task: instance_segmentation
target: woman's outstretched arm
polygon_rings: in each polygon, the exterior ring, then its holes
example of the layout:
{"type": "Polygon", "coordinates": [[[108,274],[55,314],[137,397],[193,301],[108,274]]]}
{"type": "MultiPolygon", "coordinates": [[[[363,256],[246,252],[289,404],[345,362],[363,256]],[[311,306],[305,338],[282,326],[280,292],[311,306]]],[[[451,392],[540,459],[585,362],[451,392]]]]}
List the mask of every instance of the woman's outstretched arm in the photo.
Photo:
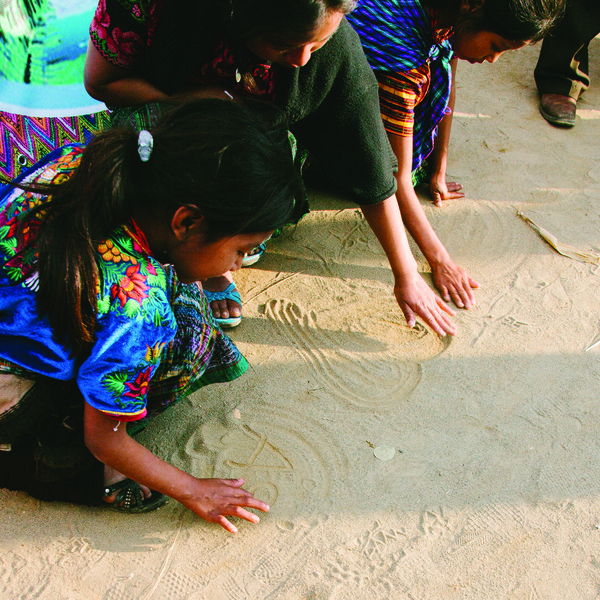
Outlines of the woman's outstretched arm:
{"type": "Polygon", "coordinates": [[[395,279],[394,294],[410,328],[416,324],[416,316],[421,317],[427,325],[442,336],[456,333],[456,328],[448,316],[456,314],[431,289],[417,271],[417,264],[410,249],[396,197],[392,196],[381,203],[361,206],[362,211],[388,257],[395,279]]]}
{"type": "Polygon", "coordinates": [[[166,100],[168,96],[145,79],[137,75],[130,69],[115,66],[103,57],[89,39],[84,70],[84,85],[89,95],[98,100],[107,104],[117,106],[131,106],[144,104],[150,102],[157,102],[166,100]]]}
{"type": "Polygon", "coordinates": [[[430,157],[431,166],[430,191],[433,201],[436,206],[441,206],[443,200],[457,199],[466,196],[461,191],[463,186],[455,182],[446,182],[446,173],[450,135],[454,111],[456,92],[456,75],[458,58],[451,59],[452,81],[447,113],[440,122],[433,151],[430,157]]]}
{"type": "Polygon", "coordinates": [[[455,264],[429,222],[420,201],[415,192],[412,183],[411,173],[413,140],[412,136],[404,136],[389,135],[390,141],[399,163],[397,175],[398,187],[396,194],[402,217],[409,232],[423,253],[432,269],[434,283],[446,301],[452,300],[459,307],[468,309],[475,304],[473,289],[479,287],[478,283],[462,268],[455,264]]]}

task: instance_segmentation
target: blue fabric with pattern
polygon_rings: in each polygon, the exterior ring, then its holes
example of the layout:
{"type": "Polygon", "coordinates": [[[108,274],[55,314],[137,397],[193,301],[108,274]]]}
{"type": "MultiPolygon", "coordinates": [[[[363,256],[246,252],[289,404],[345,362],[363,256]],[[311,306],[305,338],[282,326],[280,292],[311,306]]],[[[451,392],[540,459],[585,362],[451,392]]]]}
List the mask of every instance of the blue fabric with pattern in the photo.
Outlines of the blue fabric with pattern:
{"type": "Polygon", "coordinates": [[[431,74],[431,81],[426,98],[416,106],[413,139],[413,170],[417,169],[431,152],[438,125],[445,113],[449,100],[451,85],[451,73],[450,60],[453,54],[452,45],[448,39],[438,44],[434,41],[430,18],[417,0],[361,0],[357,9],[347,17],[350,22],[359,35],[366,56],[372,68],[377,71],[399,73],[408,71],[429,62],[431,74]]]}

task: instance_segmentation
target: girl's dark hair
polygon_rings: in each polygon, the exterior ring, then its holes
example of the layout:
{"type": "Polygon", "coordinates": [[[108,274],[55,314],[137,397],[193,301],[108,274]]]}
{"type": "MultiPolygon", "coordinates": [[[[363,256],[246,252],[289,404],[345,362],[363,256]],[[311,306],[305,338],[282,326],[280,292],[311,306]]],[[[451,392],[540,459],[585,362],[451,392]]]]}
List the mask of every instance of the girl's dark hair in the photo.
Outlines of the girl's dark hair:
{"type": "Polygon", "coordinates": [[[326,16],[331,12],[340,12],[346,15],[356,7],[357,0],[224,0],[224,10],[230,14],[224,14],[224,20],[228,25],[228,29],[237,41],[244,43],[259,39],[276,44],[292,44],[305,42],[326,16]]]}
{"type": "Polygon", "coordinates": [[[563,15],[565,7],[565,0],[485,0],[479,25],[481,29],[489,30],[508,40],[538,42],[546,36],[563,15]]]}
{"type": "MultiPolygon", "coordinates": [[[[538,42],[546,36],[563,16],[567,0],[472,0],[473,7],[480,5],[479,10],[464,20],[462,25],[477,30],[491,31],[510,41],[519,42],[538,42]]],[[[448,5],[445,0],[430,0],[430,5],[442,9],[447,9],[448,5]]],[[[455,4],[457,15],[460,9],[461,1],[457,0],[455,4]]]]}
{"type": "Polygon", "coordinates": [[[41,314],[47,314],[54,332],[61,339],[66,339],[76,352],[93,341],[99,276],[96,260],[98,243],[140,211],[169,223],[178,205],[194,205],[206,220],[205,232],[212,240],[236,234],[269,231],[298,220],[303,211],[304,193],[302,181],[294,164],[286,131],[267,126],[264,120],[238,104],[226,100],[204,99],[183,105],[166,115],[152,131],[153,149],[148,162],[142,162],[138,153],[138,132],[128,129],[112,129],[100,134],[88,144],[82,156],[80,165],[66,182],[55,185],[19,186],[52,195],[48,201],[28,212],[21,223],[21,231],[35,215],[42,216],[42,222],[34,241],[38,251],[39,290],[37,295],[38,309],[41,314]]]}

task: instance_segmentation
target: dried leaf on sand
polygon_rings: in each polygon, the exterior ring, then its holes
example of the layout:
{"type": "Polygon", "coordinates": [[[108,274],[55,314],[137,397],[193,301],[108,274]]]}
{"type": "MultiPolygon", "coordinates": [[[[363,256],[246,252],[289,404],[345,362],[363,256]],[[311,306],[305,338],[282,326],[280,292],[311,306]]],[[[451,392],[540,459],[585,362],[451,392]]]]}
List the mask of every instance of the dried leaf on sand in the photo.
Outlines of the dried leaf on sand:
{"type": "Polygon", "coordinates": [[[597,254],[585,251],[565,243],[559,241],[556,236],[534,222],[520,211],[517,211],[517,215],[527,223],[540,234],[540,236],[558,252],[567,257],[580,261],[596,264],[600,264],[600,258],[597,254]]]}

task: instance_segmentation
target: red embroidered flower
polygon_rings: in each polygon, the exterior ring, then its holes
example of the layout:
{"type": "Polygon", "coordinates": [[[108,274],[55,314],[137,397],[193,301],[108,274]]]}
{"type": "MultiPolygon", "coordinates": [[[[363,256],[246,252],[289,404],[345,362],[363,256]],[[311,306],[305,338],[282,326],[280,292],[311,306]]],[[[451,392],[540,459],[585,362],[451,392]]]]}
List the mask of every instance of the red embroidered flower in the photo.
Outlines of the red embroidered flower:
{"type": "Polygon", "coordinates": [[[92,30],[102,39],[107,39],[106,31],[110,25],[110,18],[106,10],[105,0],[100,0],[100,1],[92,21],[92,30]]]}
{"type": "Polygon", "coordinates": [[[145,371],[139,372],[134,382],[125,382],[125,384],[129,389],[129,391],[125,392],[123,396],[135,398],[140,397],[145,397],[147,393],[152,372],[152,367],[148,367],[145,371]]]}
{"type": "Polygon", "coordinates": [[[156,276],[157,274],[156,270],[154,266],[151,261],[148,261],[147,265],[146,266],[147,269],[149,274],[156,276]]]}
{"type": "Polygon", "coordinates": [[[116,56],[120,66],[130,66],[135,62],[137,51],[141,44],[141,39],[135,32],[122,32],[120,28],[116,27],[112,32],[112,39],[107,39],[106,41],[109,51],[116,56]]]}
{"type": "Polygon", "coordinates": [[[8,231],[5,237],[7,239],[14,237],[16,233],[18,224],[18,220],[16,216],[13,216],[12,218],[8,220],[4,223],[0,223],[0,225],[6,226],[8,227],[8,231]]]}
{"type": "Polygon", "coordinates": [[[142,300],[147,297],[146,291],[150,288],[145,283],[145,277],[139,273],[140,267],[138,263],[127,268],[125,276],[120,280],[118,284],[114,284],[111,288],[111,296],[113,300],[118,297],[121,303],[121,309],[125,304],[131,298],[141,304],[142,300]]]}
{"type": "MultiPolygon", "coordinates": [[[[18,240],[20,247],[27,247],[33,240],[39,228],[39,221],[32,220],[21,230],[21,234],[18,240]]],[[[5,239],[9,239],[15,237],[20,223],[19,215],[15,215],[4,223],[4,227],[8,227],[8,231],[4,238],[5,239]]]]}

